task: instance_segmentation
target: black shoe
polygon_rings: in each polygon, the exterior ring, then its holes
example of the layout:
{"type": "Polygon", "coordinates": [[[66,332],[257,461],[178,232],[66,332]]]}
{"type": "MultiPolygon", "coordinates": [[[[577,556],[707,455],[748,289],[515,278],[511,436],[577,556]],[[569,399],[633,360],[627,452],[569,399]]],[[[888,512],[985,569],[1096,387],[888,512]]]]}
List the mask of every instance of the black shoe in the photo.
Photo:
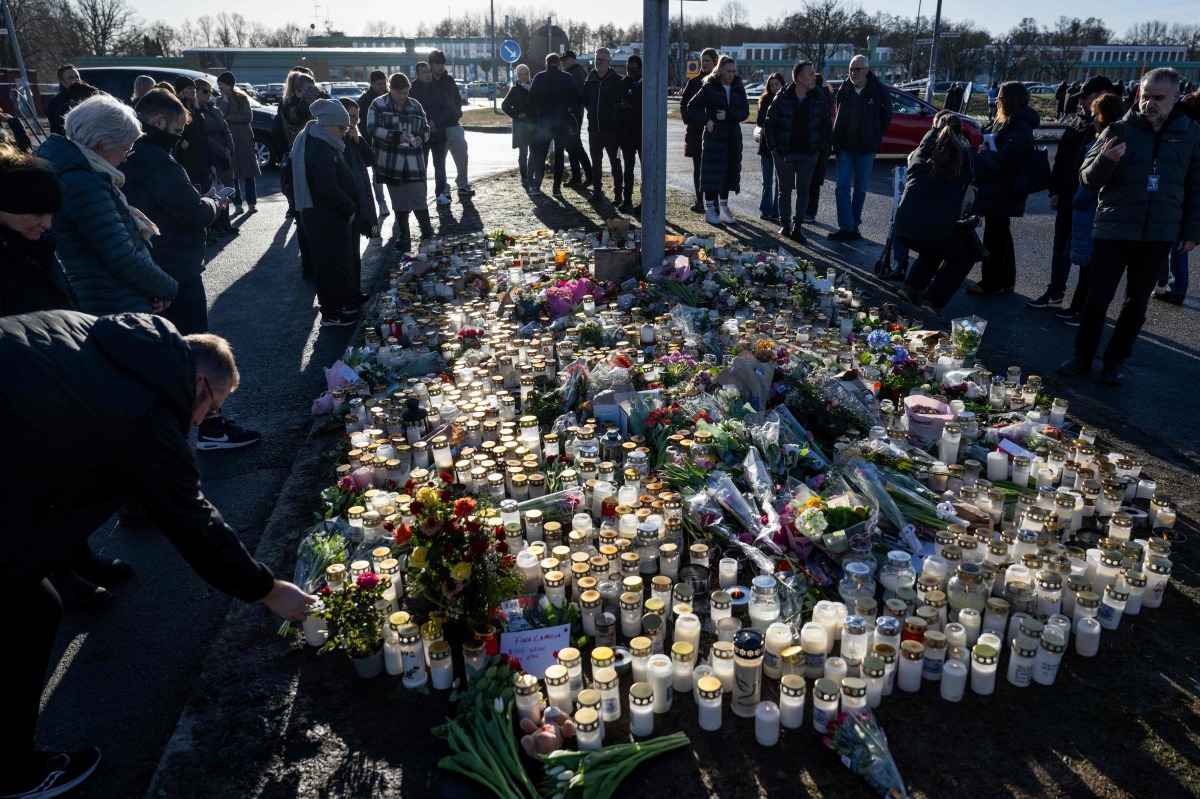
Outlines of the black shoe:
{"type": "Polygon", "coordinates": [[[552,191],[552,195],[557,198],[562,198],[563,194],[562,190],[560,186],[555,186],[552,191]]]}
{"type": "Polygon", "coordinates": [[[577,175],[574,175],[564,184],[569,187],[573,187],[583,185],[583,181],[581,177],[577,175]]]}
{"type": "Polygon", "coordinates": [[[785,224],[779,229],[778,233],[779,237],[784,238],[790,238],[792,235],[792,226],[789,224],[785,224]]]}
{"type": "Polygon", "coordinates": [[[320,327],[351,327],[356,325],[358,321],[356,317],[342,317],[340,314],[335,313],[331,314],[323,314],[320,323],[320,327]]]}
{"type": "Polygon", "coordinates": [[[905,283],[898,288],[897,291],[905,300],[913,304],[918,304],[918,300],[920,292],[915,286],[905,283]]]}
{"type": "Polygon", "coordinates": [[[1077,327],[1081,326],[1081,315],[1077,313],[1067,316],[1059,315],[1068,326],[1077,327]]]}
{"type": "Polygon", "coordinates": [[[395,249],[403,253],[408,253],[411,249],[411,235],[405,234],[396,239],[394,246],[395,249]]]}
{"type": "Polygon", "coordinates": [[[430,229],[421,231],[419,238],[420,241],[431,241],[434,237],[434,233],[431,227],[430,229]]]}
{"type": "Polygon", "coordinates": [[[83,750],[66,753],[36,753],[35,758],[38,762],[30,765],[24,782],[20,782],[21,777],[17,775],[4,775],[4,788],[0,788],[0,799],[48,799],[64,795],[84,782],[94,771],[101,757],[99,750],[93,746],[83,750]]]}
{"type": "MultiPolygon", "coordinates": [[[[239,448],[256,444],[261,440],[261,436],[258,432],[246,429],[221,415],[217,415],[203,420],[200,426],[197,441],[197,449],[204,451],[239,448]]],[[[348,319],[352,325],[357,321],[352,317],[346,317],[343,312],[339,318],[348,319]]]]}
{"type": "Polygon", "coordinates": [[[845,230],[838,229],[829,233],[827,237],[833,241],[847,241],[857,239],[861,237],[857,231],[845,230]]]}
{"type": "Polygon", "coordinates": [[[1071,308],[1064,308],[1054,314],[1056,318],[1064,320],[1069,320],[1077,318],[1079,314],[1078,310],[1071,308]]]}
{"type": "Polygon", "coordinates": [[[707,211],[703,202],[698,200],[691,206],[690,210],[695,213],[703,214],[707,211]]]}
{"type": "Polygon", "coordinates": [[[1059,374],[1070,376],[1080,375],[1090,373],[1092,366],[1091,359],[1076,355],[1060,364],[1057,370],[1059,374]]]}
{"type": "Polygon", "coordinates": [[[798,221],[795,221],[792,226],[790,237],[793,241],[803,245],[808,243],[808,238],[802,229],[802,223],[798,221]]]}
{"type": "Polygon", "coordinates": [[[640,203],[632,207],[631,212],[634,215],[640,217],[642,209],[642,204],[640,203]]]}
{"type": "Polygon", "coordinates": [[[1027,301],[1027,306],[1031,308],[1061,308],[1064,300],[1064,295],[1060,294],[1056,294],[1046,291],[1040,296],[1034,299],[1027,301]]]}
{"type": "Polygon", "coordinates": [[[601,190],[597,190],[592,193],[590,197],[590,201],[596,203],[600,202],[604,202],[606,198],[604,194],[601,190]]]}
{"type": "MultiPolygon", "coordinates": [[[[61,598],[65,603],[76,606],[93,608],[103,606],[112,600],[114,596],[111,591],[88,580],[73,569],[68,567],[62,570],[51,577],[51,582],[61,598]]],[[[37,796],[41,794],[31,794],[37,796]]]]}
{"type": "Polygon", "coordinates": [[[530,196],[535,198],[544,196],[544,194],[538,185],[530,185],[528,192],[530,196]]]}
{"type": "Polygon", "coordinates": [[[942,307],[938,306],[930,300],[925,300],[920,307],[936,320],[943,320],[943,311],[942,307]]]}
{"type": "Polygon", "coordinates": [[[1110,361],[1105,361],[1100,375],[1100,379],[1103,383],[1114,386],[1120,386],[1123,382],[1123,360],[1112,360],[1110,361]]]}
{"type": "Polygon", "coordinates": [[[817,222],[815,214],[807,214],[804,218],[805,223],[813,223],[817,222]]]}
{"type": "Polygon", "coordinates": [[[133,574],[133,568],[129,563],[118,558],[106,558],[98,555],[85,545],[83,551],[72,557],[71,564],[83,578],[96,583],[112,583],[129,579],[133,574]]]}
{"type": "Polygon", "coordinates": [[[457,192],[459,196],[473,196],[477,193],[473,188],[469,186],[457,188],[457,192]]]}
{"type": "Polygon", "coordinates": [[[1184,303],[1185,295],[1167,292],[1153,294],[1154,299],[1174,305],[1180,306],[1184,303]]]}
{"type": "Polygon", "coordinates": [[[627,214],[632,213],[633,209],[632,204],[630,200],[624,200],[617,206],[617,210],[627,214]]]}

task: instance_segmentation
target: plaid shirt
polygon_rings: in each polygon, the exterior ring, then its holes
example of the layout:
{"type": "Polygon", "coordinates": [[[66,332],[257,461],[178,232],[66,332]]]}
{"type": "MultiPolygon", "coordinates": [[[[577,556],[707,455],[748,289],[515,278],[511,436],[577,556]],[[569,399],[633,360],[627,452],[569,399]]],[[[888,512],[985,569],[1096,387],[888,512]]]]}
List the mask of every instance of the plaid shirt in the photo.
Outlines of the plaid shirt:
{"type": "Polygon", "coordinates": [[[423,142],[429,139],[429,130],[426,114],[420,103],[410,98],[405,106],[396,106],[388,92],[372,101],[367,114],[367,135],[374,149],[375,182],[385,184],[424,182],[426,178],[426,166],[424,147],[401,146],[400,139],[404,133],[421,138],[423,142]]]}

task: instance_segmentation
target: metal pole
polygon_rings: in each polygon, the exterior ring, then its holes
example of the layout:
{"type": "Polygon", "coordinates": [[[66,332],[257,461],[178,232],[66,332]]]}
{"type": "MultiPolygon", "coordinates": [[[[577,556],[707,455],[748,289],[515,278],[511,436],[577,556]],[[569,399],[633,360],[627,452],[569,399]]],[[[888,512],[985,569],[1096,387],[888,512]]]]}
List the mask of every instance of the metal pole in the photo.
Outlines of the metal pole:
{"type": "Polygon", "coordinates": [[[553,52],[552,41],[552,16],[547,16],[547,53],[553,52]]]}
{"type": "Polygon", "coordinates": [[[681,91],[687,80],[686,71],[687,52],[685,42],[683,4],[683,0],[680,1],[679,51],[679,83],[681,91]]]}
{"type": "Polygon", "coordinates": [[[24,63],[10,9],[7,0],[0,0],[0,5],[3,9],[3,17],[11,42],[14,55],[20,76],[24,92],[23,100],[29,112],[31,118],[36,122],[38,117],[36,110],[32,105],[33,97],[31,88],[24,63]]]}
{"type": "Polygon", "coordinates": [[[919,32],[922,0],[918,1],[918,11],[915,24],[912,48],[910,54],[910,62],[906,81],[913,81],[913,73],[915,69],[915,61],[917,49],[917,41],[919,36],[919,32]]]}
{"type": "Polygon", "coordinates": [[[936,78],[936,69],[938,52],[940,29],[940,17],[942,4],[942,0],[938,0],[935,18],[928,79],[925,95],[926,102],[933,103],[934,86],[936,78]]]}
{"type": "Polygon", "coordinates": [[[499,74],[499,59],[496,47],[495,26],[494,0],[490,4],[490,43],[491,53],[490,62],[492,66],[490,73],[489,78],[492,83],[497,84],[492,93],[493,109],[494,114],[497,113],[497,97],[499,90],[497,78],[499,74]]]}
{"type": "Polygon", "coordinates": [[[669,38],[669,0],[645,0],[643,10],[644,50],[643,54],[642,107],[642,264],[644,274],[663,261],[665,253],[666,165],[667,125],[666,114],[669,38]]]}

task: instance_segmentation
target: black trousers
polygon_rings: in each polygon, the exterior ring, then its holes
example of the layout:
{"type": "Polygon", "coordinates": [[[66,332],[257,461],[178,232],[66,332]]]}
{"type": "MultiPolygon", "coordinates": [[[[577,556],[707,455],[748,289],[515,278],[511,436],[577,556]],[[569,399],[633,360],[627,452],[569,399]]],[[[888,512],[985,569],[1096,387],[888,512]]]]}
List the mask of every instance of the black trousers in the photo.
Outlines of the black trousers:
{"type": "Polygon", "coordinates": [[[620,150],[623,161],[624,173],[623,199],[628,202],[632,202],[635,168],[635,155],[639,160],[641,156],[641,132],[640,130],[623,137],[620,146],[620,150]]]}
{"type": "Polygon", "coordinates": [[[806,216],[815,217],[818,213],[822,185],[825,181],[829,157],[828,153],[823,151],[820,156],[813,170],[808,196],[806,216]]]}
{"type": "Polygon", "coordinates": [[[540,135],[530,147],[531,162],[529,166],[529,181],[534,188],[540,189],[544,176],[550,145],[554,144],[553,179],[553,184],[556,189],[562,184],[564,165],[564,154],[570,146],[569,140],[571,135],[569,131],[564,130],[554,132],[547,135],[540,135]]]}
{"type": "Polygon", "coordinates": [[[901,242],[919,256],[910,267],[904,282],[920,290],[926,290],[925,299],[942,309],[958,290],[975,262],[963,236],[951,235],[943,238],[920,238],[902,237],[901,242]]]}
{"type": "Polygon", "coordinates": [[[621,197],[623,189],[623,176],[620,149],[619,134],[615,131],[589,131],[589,146],[592,164],[593,187],[595,191],[603,193],[603,175],[602,162],[603,156],[607,153],[614,182],[614,197],[621,197]]]}
{"type": "Polygon", "coordinates": [[[592,165],[587,153],[583,147],[580,132],[576,132],[569,134],[570,141],[567,149],[572,177],[576,178],[587,179],[591,173],[592,165]]]}
{"type": "Polygon", "coordinates": [[[1123,276],[1126,280],[1126,294],[1111,337],[1104,353],[1105,362],[1126,360],[1131,356],[1133,345],[1145,320],[1147,306],[1172,243],[1116,240],[1107,240],[1095,238],[1086,298],[1075,343],[1076,354],[1091,361],[1098,349],[1108,309],[1123,276]]]}
{"type": "Polygon", "coordinates": [[[982,261],[980,285],[990,291],[1003,289],[1014,286],[1016,281],[1015,249],[1011,232],[1011,218],[1004,216],[986,216],[982,241],[990,256],[982,261]]]}

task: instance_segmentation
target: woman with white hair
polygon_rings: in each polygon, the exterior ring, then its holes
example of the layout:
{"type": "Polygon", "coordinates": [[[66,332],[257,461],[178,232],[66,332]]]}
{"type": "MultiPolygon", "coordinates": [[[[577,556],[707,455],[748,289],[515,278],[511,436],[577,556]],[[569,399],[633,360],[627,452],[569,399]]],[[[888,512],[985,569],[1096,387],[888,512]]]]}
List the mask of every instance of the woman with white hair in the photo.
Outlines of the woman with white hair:
{"type": "Polygon", "coordinates": [[[83,311],[99,315],[123,312],[162,312],[177,295],[178,283],[152,261],[146,241],[158,231],[142,213],[130,206],[121,190],[126,178],[119,168],[142,131],[134,110],[109,95],[97,95],[79,104],[66,115],[65,137],[54,133],[40,146],[38,154],[51,163],[64,189],[62,208],[54,217],[60,260],[83,311]]]}
{"type": "Polygon", "coordinates": [[[536,132],[536,121],[529,109],[529,98],[532,79],[529,66],[522,64],[516,67],[515,80],[501,106],[504,113],[512,119],[512,149],[518,149],[518,164],[523,188],[527,188],[531,185],[528,161],[529,147],[534,143],[536,132]]]}

